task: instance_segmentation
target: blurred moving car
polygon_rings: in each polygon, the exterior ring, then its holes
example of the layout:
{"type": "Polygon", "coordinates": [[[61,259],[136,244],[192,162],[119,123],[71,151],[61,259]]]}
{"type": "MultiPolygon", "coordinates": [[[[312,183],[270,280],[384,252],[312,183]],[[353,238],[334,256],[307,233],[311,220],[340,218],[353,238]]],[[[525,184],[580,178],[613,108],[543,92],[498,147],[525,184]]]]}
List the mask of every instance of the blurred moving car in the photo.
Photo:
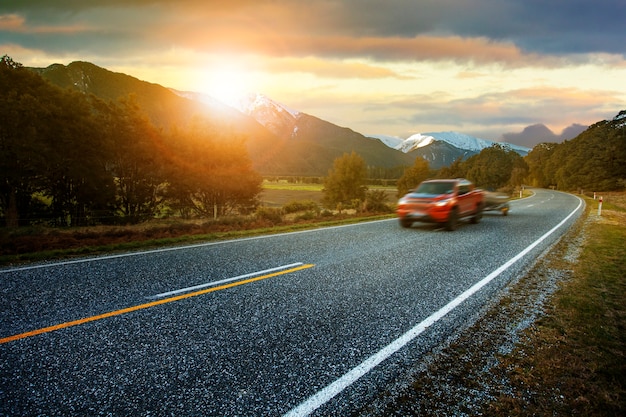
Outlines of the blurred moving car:
{"type": "Polygon", "coordinates": [[[507,216],[510,208],[509,203],[510,197],[508,194],[499,192],[491,191],[484,191],[485,201],[484,211],[501,211],[504,216],[507,216]]]}
{"type": "Polygon", "coordinates": [[[484,207],[484,192],[476,188],[472,182],[462,178],[456,179],[441,179],[424,181],[415,189],[408,193],[399,200],[397,208],[397,213],[401,226],[407,228],[412,226],[414,222],[440,223],[444,225],[447,230],[451,231],[456,229],[459,220],[463,218],[470,218],[471,223],[477,223],[481,220],[484,207]]]}

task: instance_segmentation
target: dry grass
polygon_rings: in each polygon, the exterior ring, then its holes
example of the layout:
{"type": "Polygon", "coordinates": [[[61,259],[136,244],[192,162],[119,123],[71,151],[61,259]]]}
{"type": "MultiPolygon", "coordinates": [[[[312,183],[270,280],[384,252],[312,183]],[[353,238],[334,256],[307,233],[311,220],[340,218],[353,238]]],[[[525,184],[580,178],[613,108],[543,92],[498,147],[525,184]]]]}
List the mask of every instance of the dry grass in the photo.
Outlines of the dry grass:
{"type": "Polygon", "coordinates": [[[541,320],[528,330],[523,341],[511,355],[504,357],[501,367],[510,382],[512,391],[500,397],[489,406],[487,414],[517,416],[540,415],[565,416],[607,416],[626,415],[626,311],[626,194],[615,194],[604,200],[601,217],[597,213],[597,201],[587,200],[590,207],[585,228],[585,241],[578,259],[571,273],[571,279],[564,282],[541,320]]]}

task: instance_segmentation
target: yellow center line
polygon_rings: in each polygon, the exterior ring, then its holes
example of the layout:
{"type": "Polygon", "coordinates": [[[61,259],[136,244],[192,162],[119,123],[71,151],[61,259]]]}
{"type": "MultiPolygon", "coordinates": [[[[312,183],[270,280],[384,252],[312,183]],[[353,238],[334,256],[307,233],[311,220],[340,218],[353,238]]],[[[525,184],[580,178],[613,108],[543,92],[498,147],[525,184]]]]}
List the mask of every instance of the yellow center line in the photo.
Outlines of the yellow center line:
{"type": "Polygon", "coordinates": [[[85,318],[38,329],[16,335],[0,338],[0,344],[2,344],[17,340],[42,334],[62,329],[87,323],[136,311],[193,297],[225,289],[247,284],[277,276],[286,274],[313,267],[313,264],[306,264],[297,267],[249,279],[244,280],[185,294],[150,302],[85,318]]]}

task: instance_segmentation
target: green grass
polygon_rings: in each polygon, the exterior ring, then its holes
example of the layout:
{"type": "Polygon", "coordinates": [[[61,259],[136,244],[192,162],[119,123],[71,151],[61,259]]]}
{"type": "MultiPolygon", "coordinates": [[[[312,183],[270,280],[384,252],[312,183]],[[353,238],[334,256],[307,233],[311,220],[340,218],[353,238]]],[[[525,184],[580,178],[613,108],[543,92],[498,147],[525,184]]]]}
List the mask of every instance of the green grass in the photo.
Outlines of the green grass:
{"type": "Polygon", "coordinates": [[[280,190],[303,191],[317,191],[321,192],[323,188],[323,184],[309,184],[299,183],[277,182],[273,182],[263,181],[263,189],[270,190],[280,190]]]}
{"type": "Polygon", "coordinates": [[[527,337],[514,353],[504,359],[503,364],[513,389],[513,394],[503,396],[490,405],[488,415],[526,416],[531,415],[570,416],[607,416],[626,415],[626,281],[626,195],[616,194],[609,204],[603,203],[602,217],[597,215],[597,201],[587,199],[588,205],[584,244],[580,256],[571,273],[571,278],[562,284],[543,318],[527,333],[527,337]]]}

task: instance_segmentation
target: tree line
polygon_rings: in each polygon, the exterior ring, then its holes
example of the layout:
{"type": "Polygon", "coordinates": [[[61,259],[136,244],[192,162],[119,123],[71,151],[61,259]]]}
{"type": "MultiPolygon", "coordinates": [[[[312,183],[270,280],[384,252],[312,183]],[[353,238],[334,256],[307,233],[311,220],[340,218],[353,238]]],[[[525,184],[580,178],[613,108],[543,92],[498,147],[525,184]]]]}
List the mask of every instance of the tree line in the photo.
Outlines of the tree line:
{"type": "MultiPolygon", "coordinates": [[[[432,171],[427,160],[417,156],[414,165],[405,168],[397,182],[398,196],[402,196],[428,178],[467,178],[483,189],[511,191],[524,185],[546,188],[554,188],[566,191],[613,191],[626,189],[626,110],[622,110],[612,121],[602,121],[593,125],[574,139],[560,143],[542,143],[536,146],[524,157],[507,147],[497,143],[466,159],[458,158],[449,166],[432,171]]],[[[365,200],[383,197],[369,193],[365,177],[367,170],[364,160],[354,153],[337,159],[324,182],[324,204],[328,207],[339,204],[343,206],[353,206],[365,200]]]]}
{"type": "Polygon", "coordinates": [[[605,120],[594,124],[574,139],[560,143],[543,143],[535,146],[526,158],[529,169],[528,181],[530,185],[546,188],[550,187],[562,190],[585,191],[608,191],[623,190],[626,186],[626,110],[622,110],[615,118],[609,121],[605,120]]]}
{"type": "MultiPolygon", "coordinates": [[[[137,223],[158,216],[178,215],[184,218],[198,217],[215,218],[233,213],[247,213],[256,208],[262,187],[262,178],[253,168],[245,146],[245,138],[219,131],[198,116],[189,126],[171,128],[167,131],[155,127],[141,110],[132,96],[109,102],[73,91],[57,88],[6,55],[0,59],[0,193],[0,220],[8,227],[40,223],[56,226],[75,226],[96,224],[137,223]]],[[[447,178],[464,177],[487,189],[513,189],[523,184],[567,190],[608,191],[626,188],[626,111],[622,111],[614,120],[596,123],[576,138],[562,143],[541,143],[525,157],[498,143],[466,159],[460,158],[447,167],[432,171],[425,159],[417,157],[413,166],[382,170],[370,166],[355,152],[336,159],[327,177],[318,179],[324,183],[323,204],[328,208],[366,206],[375,210],[385,205],[386,194],[381,190],[368,191],[373,177],[397,186],[399,197],[427,178],[447,178]]]]}
{"type": "Polygon", "coordinates": [[[193,215],[216,217],[233,212],[242,212],[255,207],[263,178],[254,171],[243,139],[219,132],[199,117],[187,127],[173,127],[167,131],[156,128],[138,106],[132,96],[111,102],[56,87],[5,55],[0,60],[0,214],[6,227],[38,223],[62,226],[140,222],[158,215],[178,214],[185,218],[193,215]]]}
{"type": "Polygon", "coordinates": [[[497,190],[506,188],[511,189],[522,185],[529,173],[529,168],[523,157],[511,149],[499,144],[484,149],[479,153],[466,159],[458,158],[449,167],[443,167],[438,170],[431,170],[427,161],[421,158],[417,158],[413,166],[408,168],[398,182],[398,195],[401,196],[405,194],[411,189],[417,186],[420,182],[429,178],[466,178],[472,181],[480,187],[491,190],[497,190]]]}
{"type": "Polygon", "coordinates": [[[496,190],[500,189],[511,190],[526,185],[544,188],[552,188],[567,191],[613,191],[626,189],[626,110],[622,110],[613,120],[597,122],[575,138],[561,143],[542,143],[537,145],[524,157],[500,144],[496,144],[466,159],[458,158],[450,166],[434,171],[430,170],[427,161],[417,157],[414,165],[406,170],[398,182],[398,195],[403,195],[422,181],[428,178],[467,178],[483,188],[496,190]]]}
{"type": "MultiPolygon", "coordinates": [[[[444,167],[438,170],[431,170],[428,161],[421,157],[417,157],[413,165],[404,169],[403,173],[397,182],[398,197],[402,196],[425,180],[431,178],[468,178],[482,188],[496,190],[504,188],[513,188],[521,185],[529,172],[528,166],[522,157],[514,151],[496,143],[491,147],[484,149],[478,154],[472,156],[466,160],[459,158],[448,167],[444,167]]],[[[329,208],[358,208],[363,206],[367,207],[381,208],[386,202],[387,195],[382,190],[369,190],[367,183],[367,169],[365,161],[357,153],[353,152],[336,159],[332,168],[324,181],[323,196],[322,203],[329,208]]]]}

